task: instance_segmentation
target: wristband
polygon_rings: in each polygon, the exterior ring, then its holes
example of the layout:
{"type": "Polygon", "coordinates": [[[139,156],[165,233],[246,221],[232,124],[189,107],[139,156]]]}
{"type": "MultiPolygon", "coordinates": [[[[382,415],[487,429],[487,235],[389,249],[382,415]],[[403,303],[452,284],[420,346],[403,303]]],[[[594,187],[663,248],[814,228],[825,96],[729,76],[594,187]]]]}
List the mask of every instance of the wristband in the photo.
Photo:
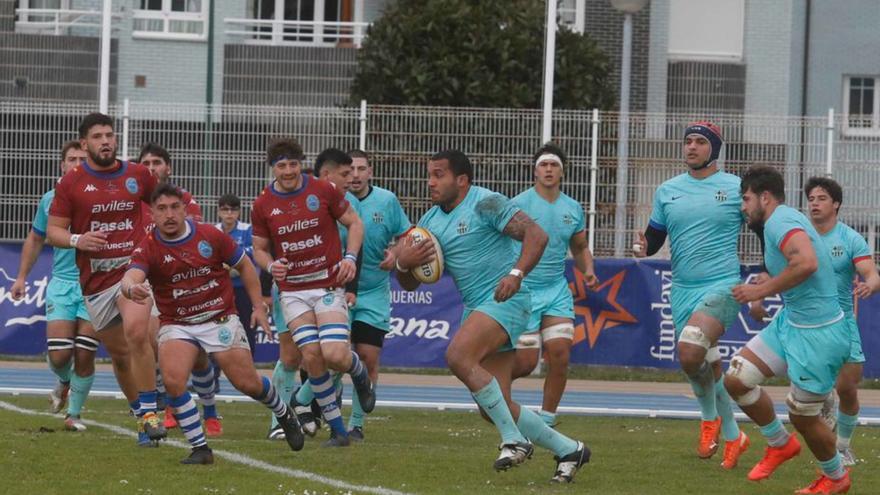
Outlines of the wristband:
{"type": "Polygon", "coordinates": [[[265,269],[267,273],[271,274],[272,272],[272,267],[275,263],[275,259],[268,264],[266,265],[265,269]]]}
{"type": "Polygon", "coordinates": [[[127,295],[128,299],[132,300],[131,291],[132,287],[130,284],[127,288],[127,295]]]}
{"type": "Polygon", "coordinates": [[[347,253],[344,255],[344,259],[347,259],[351,261],[356,264],[357,262],[357,256],[353,254],[349,253],[347,253]]]}
{"type": "Polygon", "coordinates": [[[397,271],[402,272],[406,272],[409,271],[403,268],[399,265],[399,259],[395,259],[395,267],[397,271]]]}
{"type": "Polygon", "coordinates": [[[73,234],[70,236],[69,243],[70,247],[75,248],[81,237],[81,235],[79,234],[73,234]]]}
{"type": "Polygon", "coordinates": [[[519,278],[519,279],[523,281],[524,275],[523,271],[516,268],[513,268],[509,273],[509,275],[519,278]]]}

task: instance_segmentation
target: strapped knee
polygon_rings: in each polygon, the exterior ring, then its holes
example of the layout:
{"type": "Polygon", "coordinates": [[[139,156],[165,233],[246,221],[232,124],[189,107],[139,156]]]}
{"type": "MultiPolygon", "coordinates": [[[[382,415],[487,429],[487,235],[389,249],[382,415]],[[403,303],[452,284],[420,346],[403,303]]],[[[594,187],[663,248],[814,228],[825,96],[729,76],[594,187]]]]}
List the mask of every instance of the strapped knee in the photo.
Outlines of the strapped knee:
{"type": "Polygon", "coordinates": [[[309,344],[318,343],[319,341],[318,330],[317,326],[310,324],[306,325],[303,325],[295,329],[292,334],[293,340],[298,347],[302,347],[309,344]]]}
{"type": "Polygon", "coordinates": [[[726,374],[739,380],[741,384],[750,390],[746,393],[734,399],[737,404],[741,406],[750,406],[757,402],[761,395],[761,390],[760,385],[764,380],[764,374],[755,364],[739,355],[735,355],[731,362],[726,374]]]}
{"type": "Polygon", "coordinates": [[[574,340],[574,325],[570,322],[569,322],[552,325],[541,330],[541,334],[543,341],[546,341],[554,339],[563,338],[570,340],[574,340]]]}
{"type": "Polygon", "coordinates": [[[74,348],[75,344],[75,340],[71,338],[47,338],[47,348],[49,352],[56,351],[66,350],[70,350],[74,348]]]}
{"type": "Polygon", "coordinates": [[[829,394],[816,394],[802,389],[793,384],[786,399],[786,403],[791,414],[801,416],[817,416],[820,414],[824,404],[829,394]]]}
{"type": "Polygon", "coordinates": [[[99,341],[94,338],[86,336],[77,336],[75,339],[75,348],[86,350],[92,352],[97,352],[99,345],[99,341]]]}
{"type": "Polygon", "coordinates": [[[539,332],[534,332],[521,335],[518,339],[516,345],[516,349],[540,349],[541,345],[541,338],[539,332]]]}
{"type": "Polygon", "coordinates": [[[701,328],[693,325],[686,325],[683,329],[679,338],[679,343],[687,343],[701,347],[707,351],[711,348],[711,341],[705,334],[701,328]]]}

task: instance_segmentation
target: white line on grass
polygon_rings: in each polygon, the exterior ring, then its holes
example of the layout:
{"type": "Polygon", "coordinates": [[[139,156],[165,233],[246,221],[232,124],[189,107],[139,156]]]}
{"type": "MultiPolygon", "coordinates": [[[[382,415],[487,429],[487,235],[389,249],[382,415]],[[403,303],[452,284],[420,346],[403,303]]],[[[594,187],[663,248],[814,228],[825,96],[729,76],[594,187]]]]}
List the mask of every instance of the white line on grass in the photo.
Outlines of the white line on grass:
{"type": "MultiPolygon", "coordinates": [[[[382,487],[373,487],[353,484],[305,471],[278,466],[261,461],[242,454],[214,449],[213,454],[218,457],[237,463],[290,477],[302,479],[320,483],[344,490],[382,495],[410,495],[406,493],[382,487]]],[[[83,419],[83,423],[108,430],[117,434],[136,438],[136,433],[128,429],[114,425],[102,423],[93,420],[83,419]]],[[[4,401],[0,401],[0,408],[25,415],[36,416],[61,417],[59,415],[22,408],[4,401]]],[[[190,450],[189,444],[176,440],[165,440],[162,444],[190,450]]]]}

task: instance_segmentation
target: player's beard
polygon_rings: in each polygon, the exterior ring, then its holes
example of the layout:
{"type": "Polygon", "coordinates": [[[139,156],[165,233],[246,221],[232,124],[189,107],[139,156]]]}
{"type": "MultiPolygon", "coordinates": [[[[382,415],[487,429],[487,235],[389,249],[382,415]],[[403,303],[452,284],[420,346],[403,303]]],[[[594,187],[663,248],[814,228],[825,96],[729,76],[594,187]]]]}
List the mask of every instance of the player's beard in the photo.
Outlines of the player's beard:
{"type": "Polygon", "coordinates": [[[88,153],[93,163],[101,167],[109,167],[115,164],[116,160],[115,155],[115,148],[108,158],[103,158],[99,155],[100,151],[96,153],[89,149],[88,148],[88,153]]]}

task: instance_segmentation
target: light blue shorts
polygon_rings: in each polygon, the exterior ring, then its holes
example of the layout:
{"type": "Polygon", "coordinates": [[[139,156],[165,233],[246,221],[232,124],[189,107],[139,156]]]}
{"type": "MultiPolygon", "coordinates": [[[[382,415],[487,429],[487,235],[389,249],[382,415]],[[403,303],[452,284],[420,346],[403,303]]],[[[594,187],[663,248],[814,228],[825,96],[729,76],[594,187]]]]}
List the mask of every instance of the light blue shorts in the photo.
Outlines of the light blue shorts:
{"type": "Polygon", "coordinates": [[[741,306],[732,296],[732,288],[742,282],[739,278],[729,278],[700,287],[689,287],[673,286],[670,295],[671,308],[677,341],[684,327],[694,313],[700,312],[716,319],[727,329],[735,321],[740,310],[741,306]]]}
{"type": "Polygon", "coordinates": [[[358,291],[355,306],[350,309],[350,322],[360,321],[374,328],[387,332],[390,327],[391,297],[390,286],[382,286],[364,291],[358,291]]]}
{"type": "Polygon", "coordinates": [[[850,353],[846,363],[856,363],[860,364],[865,362],[866,360],[863,350],[860,334],[860,330],[858,326],[857,321],[854,315],[850,313],[845,317],[850,334],[850,353]]]}
{"type": "Polygon", "coordinates": [[[566,318],[574,321],[574,309],[573,298],[566,279],[562,278],[557,282],[553,284],[545,286],[528,286],[531,293],[532,309],[530,319],[527,327],[529,332],[535,332],[540,330],[543,316],[552,316],[566,318]]]}
{"type": "Polygon", "coordinates": [[[501,303],[496,302],[492,297],[475,308],[471,309],[466,308],[462,313],[462,325],[472,312],[478,311],[487,315],[500,324],[509,336],[509,340],[497,350],[502,351],[513,350],[516,343],[521,335],[526,332],[531,312],[531,297],[529,289],[524,286],[511,298],[501,303]]]}
{"type": "Polygon", "coordinates": [[[844,316],[835,322],[815,328],[806,328],[793,326],[786,317],[784,311],[778,315],[761,332],[745,345],[771,368],[778,375],[785,371],[791,382],[798,387],[809,392],[822,395],[829,393],[834,387],[840,369],[851,355],[851,329],[844,316]]]}
{"type": "Polygon", "coordinates": [[[80,282],[76,281],[68,281],[52,278],[48,284],[46,295],[46,313],[47,321],[74,321],[77,319],[81,319],[85,321],[90,321],[81,290],[80,282]]]}

